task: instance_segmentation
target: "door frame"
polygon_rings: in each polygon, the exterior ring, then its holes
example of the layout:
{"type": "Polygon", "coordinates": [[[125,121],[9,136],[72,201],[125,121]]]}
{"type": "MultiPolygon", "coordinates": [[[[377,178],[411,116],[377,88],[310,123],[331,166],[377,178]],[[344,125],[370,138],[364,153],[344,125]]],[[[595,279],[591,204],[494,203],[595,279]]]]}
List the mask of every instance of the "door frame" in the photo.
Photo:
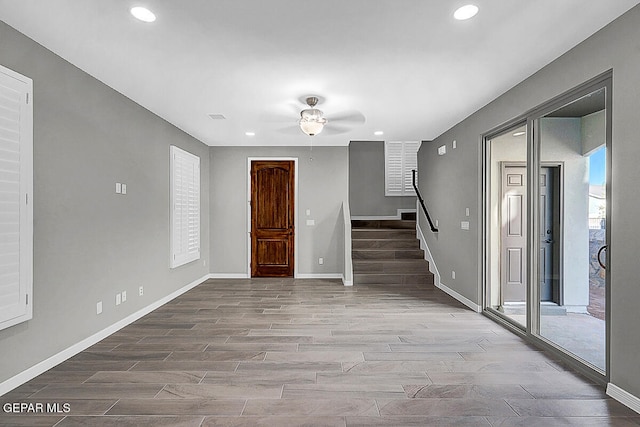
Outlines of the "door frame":
{"type": "Polygon", "coordinates": [[[252,183],[251,178],[251,165],[253,161],[294,161],[294,264],[293,277],[298,278],[298,257],[299,246],[298,241],[299,239],[298,226],[299,180],[298,179],[298,157],[253,157],[247,156],[247,168],[246,172],[247,184],[246,202],[247,222],[247,261],[246,266],[247,270],[246,277],[251,278],[252,243],[251,240],[252,223],[251,202],[251,187],[252,183]]]}

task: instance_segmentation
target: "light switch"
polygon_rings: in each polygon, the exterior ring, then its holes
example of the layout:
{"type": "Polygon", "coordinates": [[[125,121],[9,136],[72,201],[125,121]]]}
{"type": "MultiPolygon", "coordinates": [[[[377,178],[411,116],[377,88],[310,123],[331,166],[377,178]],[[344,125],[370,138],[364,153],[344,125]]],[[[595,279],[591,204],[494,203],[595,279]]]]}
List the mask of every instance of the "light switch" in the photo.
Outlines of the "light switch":
{"type": "Polygon", "coordinates": [[[469,222],[467,221],[462,221],[461,224],[461,229],[465,230],[469,230],[469,222]]]}
{"type": "Polygon", "coordinates": [[[438,155],[445,155],[446,153],[446,145],[445,145],[438,147],[438,155]]]}
{"type": "Polygon", "coordinates": [[[121,186],[121,193],[124,194],[122,195],[127,194],[127,188],[126,184],[123,183],[121,186]]]}
{"type": "Polygon", "coordinates": [[[309,226],[314,226],[315,224],[315,220],[311,219],[307,219],[309,220],[306,220],[306,225],[309,226]]]}
{"type": "Polygon", "coordinates": [[[456,149],[457,147],[457,141],[455,140],[453,140],[452,145],[453,149],[456,149]]]}
{"type": "Polygon", "coordinates": [[[115,190],[116,194],[121,194],[122,190],[122,184],[120,183],[116,183],[115,186],[115,190]]]}
{"type": "Polygon", "coordinates": [[[311,213],[310,209],[307,209],[306,212],[306,216],[310,216],[311,214],[311,213]]]}
{"type": "Polygon", "coordinates": [[[466,208],[466,216],[469,217],[470,215],[470,209],[468,208],[466,208]]]}

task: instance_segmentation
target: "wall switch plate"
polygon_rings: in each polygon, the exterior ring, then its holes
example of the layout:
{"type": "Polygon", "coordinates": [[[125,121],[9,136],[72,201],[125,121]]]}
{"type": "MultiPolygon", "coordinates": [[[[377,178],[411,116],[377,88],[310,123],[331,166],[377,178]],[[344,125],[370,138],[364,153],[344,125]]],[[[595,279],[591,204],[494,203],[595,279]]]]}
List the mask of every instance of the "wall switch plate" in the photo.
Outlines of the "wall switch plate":
{"type": "Polygon", "coordinates": [[[452,271],[452,275],[451,273],[452,277],[452,279],[455,279],[456,278],[456,274],[455,271],[452,271]]]}
{"type": "Polygon", "coordinates": [[[123,195],[127,194],[127,185],[123,183],[121,186],[121,192],[123,195]]]}
{"type": "Polygon", "coordinates": [[[468,208],[466,208],[465,212],[467,217],[471,216],[470,215],[470,209],[468,208]]]}
{"type": "Polygon", "coordinates": [[[121,304],[121,294],[119,293],[117,293],[115,297],[115,304],[116,306],[121,304]]]}
{"type": "Polygon", "coordinates": [[[122,190],[122,184],[120,183],[116,183],[115,186],[115,190],[116,194],[121,194],[122,190]]]}
{"type": "Polygon", "coordinates": [[[143,296],[144,295],[144,291],[143,286],[140,286],[139,289],[139,296],[143,296]]]}
{"type": "Polygon", "coordinates": [[[465,230],[469,230],[469,227],[470,225],[468,221],[462,221],[461,224],[461,229],[465,230]]]}
{"type": "Polygon", "coordinates": [[[309,226],[314,226],[315,224],[315,220],[311,219],[307,219],[309,220],[306,220],[306,225],[309,226]]]}
{"type": "Polygon", "coordinates": [[[318,260],[319,264],[322,265],[324,264],[324,260],[321,256],[318,260]]]}
{"type": "Polygon", "coordinates": [[[121,299],[123,303],[126,302],[127,298],[127,294],[126,291],[122,291],[121,295],[121,299]]]}
{"type": "Polygon", "coordinates": [[[445,155],[446,153],[446,145],[445,145],[438,147],[438,155],[445,155]]]}
{"type": "Polygon", "coordinates": [[[102,313],[103,309],[102,305],[102,301],[98,301],[96,305],[96,314],[98,315],[102,313]]]}
{"type": "Polygon", "coordinates": [[[453,145],[452,143],[454,149],[457,148],[458,148],[458,140],[457,142],[454,138],[453,143],[453,145]]]}
{"type": "Polygon", "coordinates": [[[310,209],[307,209],[306,212],[306,216],[310,216],[311,214],[311,213],[310,209]]]}
{"type": "Polygon", "coordinates": [[[435,219],[435,227],[438,227],[439,226],[439,222],[438,219],[435,219]]]}

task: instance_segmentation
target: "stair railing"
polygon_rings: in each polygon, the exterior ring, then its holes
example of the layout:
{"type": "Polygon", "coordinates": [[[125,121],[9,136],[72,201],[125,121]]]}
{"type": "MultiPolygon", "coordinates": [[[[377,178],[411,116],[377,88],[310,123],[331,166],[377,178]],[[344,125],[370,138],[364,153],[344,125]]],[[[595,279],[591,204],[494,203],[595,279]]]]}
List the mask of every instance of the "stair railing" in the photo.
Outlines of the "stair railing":
{"type": "Polygon", "coordinates": [[[417,172],[414,168],[412,171],[412,179],[413,187],[416,193],[418,199],[422,207],[424,213],[430,226],[431,231],[435,233],[439,231],[434,225],[428,212],[423,199],[419,190],[417,186],[416,179],[416,174],[417,172]]]}

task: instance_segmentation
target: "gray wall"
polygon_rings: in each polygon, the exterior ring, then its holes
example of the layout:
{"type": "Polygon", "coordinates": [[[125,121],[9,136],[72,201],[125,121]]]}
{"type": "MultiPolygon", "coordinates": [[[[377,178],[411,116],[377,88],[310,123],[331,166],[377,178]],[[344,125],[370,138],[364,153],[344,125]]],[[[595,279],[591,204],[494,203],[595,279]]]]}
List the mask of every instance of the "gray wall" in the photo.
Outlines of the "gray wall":
{"type": "Polygon", "coordinates": [[[349,146],[349,203],[352,216],[396,216],[398,209],[416,209],[416,197],[385,197],[385,174],[384,141],[352,141],[349,146]]]}
{"type": "MultiPolygon", "coordinates": [[[[640,210],[640,200],[637,196],[637,184],[640,180],[640,145],[638,141],[640,122],[637,117],[640,110],[640,85],[637,80],[640,73],[640,5],[636,7],[579,45],[437,138],[430,144],[424,142],[419,154],[420,184],[432,206],[434,217],[440,219],[440,233],[436,236],[429,234],[426,238],[443,278],[450,277],[450,270],[456,270],[456,280],[447,280],[446,284],[459,293],[481,305],[480,241],[480,138],[481,134],[574,87],[612,68],[614,73],[613,95],[612,203],[610,255],[611,295],[611,382],[636,396],[640,396],[640,366],[637,362],[637,356],[640,352],[640,328],[634,327],[639,321],[637,305],[640,298],[637,269],[640,246],[640,228],[636,225],[640,210]],[[459,227],[466,207],[471,207],[471,231],[463,231],[459,227]],[[437,147],[446,143],[450,149],[446,156],[437,157],[437,147]],[[458,140],[458,149],[451,150],[452,140],[458,140]]],[[[426,227],[425,220],[421,218],[422,229],[426,227]]]]}
{"type": "Polygon", "coordinates": [[[202,221],[202,259],[174,270],[169,270],[169,145],[174,144],[201,157],[202,212],[205,219],[209,214],[209,151],[207,147],[4,24],[0,21],[0,64],[34,79],[34,311],[32,320],[0,331],[0,382],[86,338],[180,288],[208,274],[209,268],[202,263],[209,259],[208,222],[202,221]],[[128,301],[116,307],[114,294],[127,290],[128,301]],[[127,183],[127,195],[115,195],[115,182],[127,183]],[[103,300],[103,313],[96,316],[96,302],[103,300]],[[138,297],[137,289],[142,284],[145,289],[144,297],[138,297]]]}
{"type": "Polygon", "coordinates": [[[344,266],[342,241],[339,236],[343,226],[340,213],[342,202],[348,198],[348,147],[314,147],[312,154],[307,146],[297,147],[211,147],[210,153],[211,175],[211,212],[210,216],[211,238],[211,269],[213,274],[248,274],[248,179],[248,157],[289,157],[298,158],[298,222],[295,227],[298,238],[298,269],[295,274],[342,274],[344,266]],[[306,226],[307,219],[315,220],[315,226],[306,226]],[[324,257],[324,265],[318,265],[318,257],[324,257]],[[306,216],[306,210],[310,210],[312,215],[306,216]],[[309,161],[311,153],[314,161],[309,161]]]}

